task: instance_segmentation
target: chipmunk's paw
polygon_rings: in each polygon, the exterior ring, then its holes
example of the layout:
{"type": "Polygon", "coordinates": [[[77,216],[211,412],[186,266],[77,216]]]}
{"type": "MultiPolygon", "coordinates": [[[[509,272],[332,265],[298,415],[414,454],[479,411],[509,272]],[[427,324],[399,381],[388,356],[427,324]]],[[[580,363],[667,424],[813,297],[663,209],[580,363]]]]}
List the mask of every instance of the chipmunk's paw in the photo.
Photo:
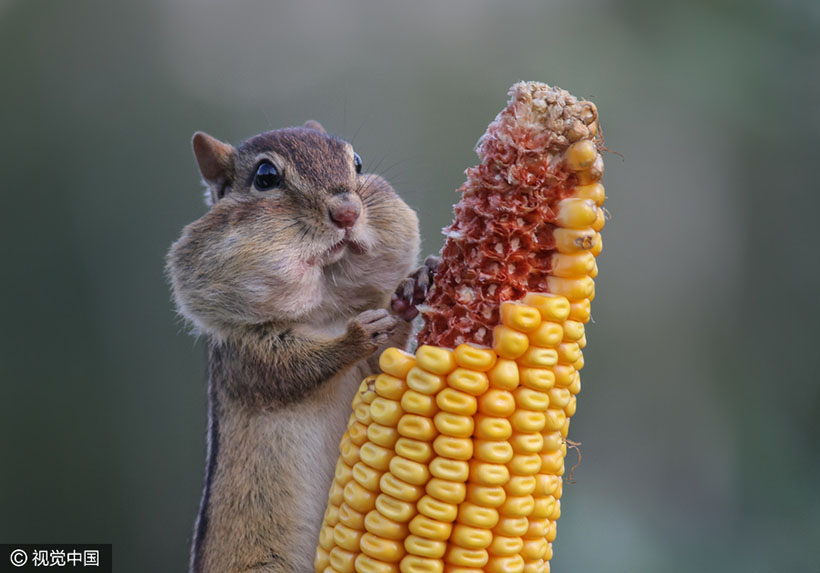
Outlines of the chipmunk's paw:
{"type": "Polygon", "coordinates": [[[386,343],[398,324],[397,318],[393,316],[385,309],[374,309],[365,311],[349,321],[347,326],[348,334],[352,336],[359,341],[371,352],[375,350],[386,343]]]}
{"type": "Polygon", "coordinates": [[[433,277],[442,258],[434,255],[429,255],[423,265],[402,281],[392,296],[391,301],[391,310],[398,316],[406,321],[410,321],[417,316],[419,312],[416,306],[424,302],[428,292],[433,283],[433,277]]]}

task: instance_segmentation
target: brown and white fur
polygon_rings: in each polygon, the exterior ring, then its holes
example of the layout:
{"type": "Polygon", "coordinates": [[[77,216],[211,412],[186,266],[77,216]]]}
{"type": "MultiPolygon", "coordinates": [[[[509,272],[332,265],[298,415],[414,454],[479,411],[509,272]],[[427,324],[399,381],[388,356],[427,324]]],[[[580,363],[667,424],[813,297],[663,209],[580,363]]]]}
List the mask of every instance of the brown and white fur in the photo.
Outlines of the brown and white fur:
{"type": "Polygon", "coordinates": [[[431,260],[406,280],[417,264],[419,238],[417,217],[381,176],[358,173],[351,144],[326,134],[318,123],[266,132],[233,147],[200,132],[193,137],[194,152],[208,190],[209,212],[186,227],[168,252],[167,267],[179,311],[209,343],[209,430],[206,481],[195,530],[190,571],[223,573],[231,571],[310,572],[337,455],[352,399],[363,377],[375,371],[378,349],[406,346],[415,305],[423,299],[435,262],[431,260]],[[261,162],[272,162],[281,176],[281,185],[263,192],[255,188],[254,175],[261,162]]]}

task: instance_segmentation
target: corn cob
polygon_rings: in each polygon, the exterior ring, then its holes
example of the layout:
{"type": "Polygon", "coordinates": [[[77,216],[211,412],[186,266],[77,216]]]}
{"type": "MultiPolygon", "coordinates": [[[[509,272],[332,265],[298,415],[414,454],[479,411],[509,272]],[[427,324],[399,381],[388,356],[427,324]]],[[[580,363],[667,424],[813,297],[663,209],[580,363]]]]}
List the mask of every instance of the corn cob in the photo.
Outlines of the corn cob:
{"type": "Polygon", "coordinates": [[[362,381],[344,437],[314,563],[317,573],[548,572],[560,506],[569,419],[575,412],[590,304],[594,295],[595,257],[600,253],[604,195],[597,118],[594,106],[543,84],[518,83],[511,90],[511,100],[478,144],[482,163],[470,171],[442,252],[442,260],[423,314],[425,321],[415,356],[390,347],[380,355],[380,373],[362,381]]]}

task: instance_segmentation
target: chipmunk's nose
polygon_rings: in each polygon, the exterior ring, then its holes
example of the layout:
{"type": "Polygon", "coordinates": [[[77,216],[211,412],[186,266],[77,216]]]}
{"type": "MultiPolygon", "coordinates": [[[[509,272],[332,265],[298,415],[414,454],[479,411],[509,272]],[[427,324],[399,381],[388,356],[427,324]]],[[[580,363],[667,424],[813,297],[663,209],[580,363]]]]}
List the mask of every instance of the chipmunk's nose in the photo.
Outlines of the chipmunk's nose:
{"type": "Polygon", "coordinates": [[[360,206],[349,198],[339,198],[339,200],[331,203],[329,207],[329,215],[332,222],[338,227],[344,229],[352,228],[360,216],[360,206]]]}

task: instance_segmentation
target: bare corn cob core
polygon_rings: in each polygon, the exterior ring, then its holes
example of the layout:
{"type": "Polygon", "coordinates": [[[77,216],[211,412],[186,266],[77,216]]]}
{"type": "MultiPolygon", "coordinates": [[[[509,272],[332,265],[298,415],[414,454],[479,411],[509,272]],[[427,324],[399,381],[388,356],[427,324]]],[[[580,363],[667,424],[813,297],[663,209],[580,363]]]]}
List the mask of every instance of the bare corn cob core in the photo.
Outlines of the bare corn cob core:
{"type": "Polygon", "coordinates": [[[364,379],[353,402],[353,412],[344,435],[315,560],[315,571],[323,573],[401,573],[548,572],[560,506],[569,419],[575,412],[590,301],[594,294],[595,258],[601,249],[604,190],[598,182],[603,170],[597,142],[597,113],[592,103],[578,102],[566,92],[536,83],[519,83],[511,89],[511,101],[478,144],[482,164],[470,170],[446,243],[415,357],[391,347],[380,358],[381,373],[364,379]]]}
{"type": "MultiPolygon", "coordinates": [[[[577,100],[566,91],[535,82],[521,82],[511,88],[509,104],[490,125],[476,148],[482,163],[467,170],[467,180],[460,190],[463,196],[456,206],[454,223],[444,232],[447,236],[442,252],[442,260],[423,314],[426,323],[419,336],[419,343],[453,347],[463,342],[491,345],[492,328],[499,323],[499,302],[521,299],[526,292],[565,292],[567,285],[561,284],[560,277],[595,276],[594,248],[600,237],[596,234],[603,222],[603,213],[597,204],[603,202],[603,190],[597,182],[603,172],[603,164],[597,149],[599,140],[596,108],[591,102],[577,100]]],[[[574,287],[591,287],[591,281],[574,287]]]]}

